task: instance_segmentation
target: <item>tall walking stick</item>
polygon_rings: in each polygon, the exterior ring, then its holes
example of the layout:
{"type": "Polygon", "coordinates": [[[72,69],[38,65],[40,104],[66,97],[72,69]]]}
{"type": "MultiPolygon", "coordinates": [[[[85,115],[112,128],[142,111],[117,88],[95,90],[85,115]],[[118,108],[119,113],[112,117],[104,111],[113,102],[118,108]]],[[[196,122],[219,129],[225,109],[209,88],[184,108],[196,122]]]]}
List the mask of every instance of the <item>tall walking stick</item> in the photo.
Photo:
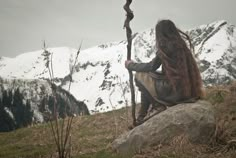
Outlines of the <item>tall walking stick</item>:
{"type": "MultiPolygon", "coordinates": [[[[126,0],[126,4],[123,6],[125,7],[123,7],[127,14],[126,13],[126,18],[124,24],[124,28],[126,28],[126,34],[128,43],[127,46],[127,60],[131,60],[131,54],[132,38],[132,31],[130,27],[130,21],[134,18],[134,14],[133,13],[129,6],[132,2],[132,0],[126,0]]],[[[136,126],[136,121],[135,110],[136,106],[135,99],[135,95],[133,81],[133,76],[132,71],[128,70],[129,74],[129,78],[131,93],[132,110],[133,126],[136,126]]]]}

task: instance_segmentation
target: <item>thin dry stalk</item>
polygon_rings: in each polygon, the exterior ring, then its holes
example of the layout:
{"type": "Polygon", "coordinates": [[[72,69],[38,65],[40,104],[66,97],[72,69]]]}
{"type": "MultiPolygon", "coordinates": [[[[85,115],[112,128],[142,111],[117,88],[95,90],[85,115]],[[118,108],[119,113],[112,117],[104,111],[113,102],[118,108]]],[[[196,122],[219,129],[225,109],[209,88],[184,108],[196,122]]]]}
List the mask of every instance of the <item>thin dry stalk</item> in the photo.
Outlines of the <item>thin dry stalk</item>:
{"type": "Polygon", "coordinates": [[[117,77],[117,81],[118,79],[117,83],[118,82],[121,89],[121,93],[122,91],[121,95],[123,98],[125,102],[125,108],[126,110],[125,109],[126,114],[126,118],[127,128],[130,126],[129,121],[129,111],[127,98],[125,96],[125,89],[122,84],[121,79],[120,77],[117,77]]]}
{"type": "Polygon", "coordinates": [[[76,64],[78,57],[78,56],[80,53],[81,48],[82,44],[83,41],[81,41],[79,48],[77,52],[76,57],[74,62],[74,66],[73,64],[70,74],[70,80],[69,87],[68,91],[70,91],[70,89],[72,81],[72,74],[74,70],[74,68],[76,64]]]}
{"type": "Polygon", "coordinates": [[[189,140],[186,135],[182,135],[174,137],[171,143],[171,145],[174,149],[176,153],[184,153],[188,151],[188,150],[193,148],[193,146],[189,141],[189,140]]]}
{"type": "MultiPolygon", "coordinates": [[[[71,157],[71,147],[72,149],[71,140],[71,130],[73,118],[73,116],[68,118],[66,124],[65,123],[65,119],[67,118],[63,118],[62,121],[61,125],[60,125],[58,117],[57,103],[56,92],[56,87],[54,83],[54,79],[53,64],[53,53],[51,53],[47,51],[45,41],[44,44],[44,51],[47,55],[51,54],[50,62],[48,57],[46,62],[46,66],[48,70],[50,78],[52,91],[53,96],[54,110],[53,116],[51,117],[50,121],[50,125],[53,136],[57,149],[59,158],[64,158],[71,157]],[[54,124],[53,122],[54,119],[54,124]]],[[[77,53],[76,57],[75,62],[70,73],[70,76],[72,76],[72,73],[78,57],[82,43],[81,41],[80,47],[77,53]]],[[[71,78],[69,85],[69,90],[67,91],[70,91],[70,86],[72,81],[72,77],[71,78]]],[[[66,107],[65,110],[66,112],[66,107]]]]}
{"type": "Polygon", "coordinates": [[[115,130],[115,139],[117,137],[118,133],[118,124],[116,116],[114,112],[115,108],[112,103],[111,99],[111,95],[114,93],[114,89],[113,89],[109,96],[109,100],[110,104],[112,107],[112,111],[113,115],[112,115],[114,120],[115,130]]]}

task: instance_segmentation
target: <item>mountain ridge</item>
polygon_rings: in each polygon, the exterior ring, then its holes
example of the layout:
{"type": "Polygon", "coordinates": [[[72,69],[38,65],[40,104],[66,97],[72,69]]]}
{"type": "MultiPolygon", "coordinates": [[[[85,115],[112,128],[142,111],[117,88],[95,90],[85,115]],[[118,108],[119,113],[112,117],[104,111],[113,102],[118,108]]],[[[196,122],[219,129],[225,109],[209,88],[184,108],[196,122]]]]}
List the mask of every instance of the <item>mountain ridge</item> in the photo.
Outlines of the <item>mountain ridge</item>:
{"type": "MultiPolygon", "coordinates": [[[[127,104],[130,105],[130,94],[128,78],[128,73],[124,66],[124,62],[126,59],[126,41],[122,39],[122,41],[106,43],[87,49],[81,51],[72,76],[71,93],[79,100],[84,101],[91,113],[109,111],[123,107],[127,104]]],[[[202,25],[186,31],[190,36],[194,45],[196,60],[198,61],[202,76],[205,85],[210,85],[226,83],[236,79],[236,27],[222,20],[205,25],[202,25]]],[[[29,66],[22,65],[21,68],[25,68],[23,72],[16,68],[6,68],[6,61],[4,64],[4,59],[0,61],[0,76],[8,78],[27,78],[42,79],[49,78],[49,74],[45,64],[47,60],[42,55],[43,51],[40,50],[37,57],[32,57],[33,59],[29,66]]],[[[72,48],[65,48],[64,46],[62,50],[55,48],[49,48],[48,51],[53,53],[53,65],[55,76],[55,78],[58,78],[57,85],[61,85],[66,91],[68,88],[70,79],[69,74],[74,61],[77,50],[72,48]]],[[[138,62],[149,62],[155,55],[156,50],[155,43],[155,32],[154,28],[151,28],[139,33],[135,33],[133,36],[132,51],[132,59],[138,62]]],[[[136,88],[137,100],[139,102],[139,94],[136,88]]],[[[17,67],[13,64],[7,67],[17,67]]],[[[18,62],[10,61],[14,63],[18,62]]]]}

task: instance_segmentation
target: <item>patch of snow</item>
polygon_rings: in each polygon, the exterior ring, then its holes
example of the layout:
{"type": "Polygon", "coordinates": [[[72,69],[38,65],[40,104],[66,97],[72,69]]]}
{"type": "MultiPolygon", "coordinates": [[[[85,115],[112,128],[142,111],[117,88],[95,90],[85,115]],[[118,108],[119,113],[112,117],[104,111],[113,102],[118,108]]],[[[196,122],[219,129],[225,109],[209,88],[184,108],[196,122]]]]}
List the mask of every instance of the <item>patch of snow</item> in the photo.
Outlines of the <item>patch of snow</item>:
{"type": "Polygon", "coordinates": [[[9,108],[5,107],[4,109],[7,113],[12,119],[13,120],[15,120],[13,113],[11,112],[9,108]]]}

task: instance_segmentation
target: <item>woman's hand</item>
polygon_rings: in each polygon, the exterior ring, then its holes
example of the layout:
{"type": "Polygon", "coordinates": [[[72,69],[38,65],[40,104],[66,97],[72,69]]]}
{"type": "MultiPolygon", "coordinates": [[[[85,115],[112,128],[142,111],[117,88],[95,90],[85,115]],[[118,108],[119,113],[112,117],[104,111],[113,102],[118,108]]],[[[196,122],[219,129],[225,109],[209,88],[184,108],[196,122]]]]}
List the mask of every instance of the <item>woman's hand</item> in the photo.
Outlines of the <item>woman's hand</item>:
{"type": "Polygon", "coordinates": [[[126,60],[125,62],[125,66],[128,70],[128,65],[134,61],[131,60],[126,60]]]}

